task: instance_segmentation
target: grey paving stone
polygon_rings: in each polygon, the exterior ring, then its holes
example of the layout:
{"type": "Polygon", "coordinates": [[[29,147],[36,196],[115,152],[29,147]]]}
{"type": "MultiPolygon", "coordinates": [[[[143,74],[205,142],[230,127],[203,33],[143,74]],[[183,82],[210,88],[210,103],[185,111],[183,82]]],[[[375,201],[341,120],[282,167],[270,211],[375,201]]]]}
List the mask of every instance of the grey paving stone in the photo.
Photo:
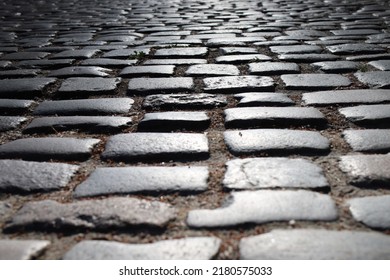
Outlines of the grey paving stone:
{"type": "Polygon", "coordinates": [[[344,90],[322,91],[316,92],[304,93],[302,98],[306,105],[320,105],[322,106],[336,104],[346,104],[350,105],[355,104],[363,104],[367,103],[372,104],[386,102],[390,101],[390,90],[370,89],[359,89],[355,90],[344,90]]]}
{"type": "Polygon", "coordinates": [[[120,134],[110,137],[107,143],[105,150],[102,154],[102,158],[106,160],[119,160],[124,161],[147,160],[158,160],[162,159],[179,160],[189,160],[208,157],[209,153],[207,137],[203,134],[183,133],[131,133],[127,134],[120,134]]]}
{"type": "MultiPolygon", "coordinates": [[[[34,115],[57,115],[61,116],[66,115],[88,115],[86,116],[95,115],[105,115],[124,114],[128,113],[132,106],[134,100],[130,98],[101,98],[97,99],[84,99],[72,100],[50,101],[44,101],[38,105],[34,111],[34,115]]],[[[0,101],[0,109],[1,107],[1,99],[0,101]]]]}
{"type": "Polygon", "coordinates": [[[321,37],[326,35],[326,33],[322,31],[309,29],[303,29],[299,30],[289,30],[285,31],[286,34],[290,36],[308,36],[317,37],[321,37]]]}
{"type": "Polygon", "coordinates": [[[356,78],[361,82],[367,85],[372,88],[390,88],[390,71],[375,71],[373,72],[361,72],[355,73],[356,78]]]}
{"type": "Polygon", "coordinates": [[[271,52],[279,54],[307,54],[320,53],[322,52],[322,48],[318,46],[306,45],[294,45],[292,46],[271,46],[270,48],[271,52]]]}
{"type": "Polygon", "coordinates": [[[12,62],[10,61],[0,61],[0,68],[3,69],[9,68],[12,64],[12,62]]]}
{"type": "Polygon", "coordinates": [[[137,63],[137,60],[131,59],[126,60],[124,59],[119,59],[101,58],[90,58],[92,59],[87,59],[82,61],[79,65],[86,66],[97,66],[106,67],[119,68],[134,65],[137,63]]]}
{"type": "Polygon", "coordinates": [[[171,48],[159,49],[155,52],[154,57],[167,57],[169,58],[174,57],[178,57],[182,58],[183,57],[203,57],[207,55],[208,51],[209,50],[205,47],[189,47],[185,48],[171,48]]]}
{"type": "Polygon", "coordinates": [[[340,36],[360,36],[371,35],[381,33],[380,31],[373,29],[355,29],[351,30],[334,30],[330,31],[335,35],[340,36]]]}
{"type": "Polygon", "coordinates": [[[265,37],[259,36],[255,36],[257,37],[242,37],[222,38],[216,38],[210,39],[206,42],[206,46],[211,47],[235,46],[245,46],[252,43],[266,41],[265,37]]]}
{"type": "Polygon", "coordinates": [[[163,65],[155,66],[151,65],[153,66],[133,66],[127,67],[122,70],[119,75],[122,77],[128,77],[155,76],[173,76],[175,67],[174,65],[163,65]]]}
{"type": "Polygon", "coordinates": [[[255,49],[257,48],[249,47],[224,47],[219,49],[223,55],[241,54],[255,54],[259,52],[255,49]]]}
{"type": "Polygon", "coordinates": [[[68,58],[81,59],[87,59],[92,57],[100,52],[100,50],[96,49],[95,50],[91,49],[83,49],[79,50],[69,50],[63,51],[59,53],[54,54],[51,58],[58,59],[68,58]]]}
{"type": "Polygon", "coordinates": [[[352,155],[342,156],[339,164],[342,171],[346,173],[350,177],[349,182],[352,184],[365,187],[370,186],[377,186],[389,184],[390,180],[390,154],[384,155],[352,155]]]}
{"type": "Polygon", "coordinates": [[[0,170],[1,174],[7,174],[7,176],[0,176],[0,188],[1,192],[20,192],[55,191],[67,185],[72,177],[78,169],[79,166],[60,163],[50,163],[32,162],[16,160],[0,160],[0,170]]]}
{"type": "Polygon", "coordinates": [[[196,130],[205,130],[210,124],[210,119],[205,112],[200,112],[180,111],[178,112],[172,111],[168,112],[164,112],[146,113],[144,117],[138,125],[138,131],[170,131],[179,129],[196,130]]]}
{"type": "Polygon", "coordinates": [[[7,143],[0,146],[0,158],[34,160],[38,160],[42,161],[47,160],[85,160],[91,156],[93,146],[101,141],[97,139],[85,139],[48,137],[46,138],[28,138],[15,140],[7,143]]]}
{"type": "Polygon", "coordinates": [[[113,94],[117,88],[122,79],[118,78],[68,78],[64,80],[61,86],[58,90],[58,94],[84,95],[101,94],[113,94]]]}
{"type": "Polygon", "coordinates": [[[170,64],[177,65],[187,65],[202,64],[206,64],[207,62],[207,60],[203,59],[150,59],[146,61],[145,60],[144,65],[172,65],[170,64]]]}
{"type": "Polygon", "coordinates": [[[236,105],[240,107],[259,106],[290,106],[296,104],[292,100],[282,93],[268,92],[249,92],[247,93],[243,93],[235,94],[234,97],[240,102],[236,105]]]}
{"type": "Polygon", "coordinates": [[[359,43],[355,43],[357,44],[343,44],[339,45],[327,46],[327,48],[331,53],[339,55],[354,54],[373,54],[385,52],[387,51],[383,48],[379,46],[371,44],[359,43]]]}
{"type": "Polygon", "coordinates": [[[0,80],[0,98],[12,98],[19,99],[25,97],[33,97],[42,95],[43,91],[49,86],[56,82],[56,78],[40,78],[30,78],[12,79],[8,79],[0,80]]]}
{"type": "Polygon", "coordinates": [[[250,63],[249,66],[249,73],[251,74],[270,75],[291,74],[300,73],[300,69],[298,65],[295,63],[272,62],[271,62],[266,62],[262,63],[250,63]]]}
{"type": "Polygon", "coordinates": [[[374,67],[380,70],[385,71],[390,71],[390,60],[378,60],[376,61],[372,61],[367,64],[369,64],[374,67]]]}
{"type": "Polygon", "coordinates": [[[390,195],[383,195],[377,196],[353,198],[346,201],[352,214],[355,219],[360,222],[372,228],[386,229],[390,228],[390,217],[388,214],[390,210],[390,195]]]}
{"type": "Polygon", "coordinates": [[[362,55],[348,56],[347,55],[346,60],[355,61],[362,61],[379,60],[386,60],[390,59],[390,54],[386,53],[382,53],[382,54],[362,55]]]}
{"type": "Polygon", "coordinates": [[[14,129],[18,127],[24,122],[27,120],[25,117],[11,116],[0,116],[0,132],[8,131],[14,129]]]}
{"type": "Polygon", "coordinates": [[[363,130],[347,130],[343,132],[343,135],[348,144],[351,146],[354,151],[363,152],[390,152],[390,129],[367,129],[363,130]]]}
{"type": "Polygon", "coordinates": [[[188,76],[238,76],[240,73],[239,69],[236,66],[227,64],[200,64],[196,65],[193,65],[188,68],[185,74],[188,76]]]}
{"type": "Polygon", "coordinates": [[[50,241],[42,240],[16,240],[2,239],[0,242],[0,260],[29,260],[34,258],[38,256],[50,245],[50,241]]]}
{"type": "Polygon", "coordinates": [[[335,88],[343,86],[348,86],[352,83],[348,78],[341,75],[335,74],[288,74],[286,75],[282,75],[281,78],[285,84],[287,89],[296,89],[311,90],[328,89],[335,88]]]}
{"type": "Polygon", "coordinates": [[[224,111],[225,119],[225,126],[229,128],[238,128],[261,127],[285,127],[306,125],[313,126],[320,126],[322,127],[326,125],[326,120],[323,114],[317,109],[313,108],[291,107],[252,107],[246,108],[229,108],[224,111]]]}
{"type": "Polygon", "coordinates": [[[228,161],[226,165],[227,167],[223,182],[223,187],[230,189],[252,189],[275,188],[308,188],[312,189],[321,188],[329,188],[329,185],[325,177],[321,168],[307,160],[303,159],[276,158],[262,158],[236,159],[228,161]]]}
{"type": "Polygon", "coordinates": [[[322,61],[332,61],[340,59],[340,57],[332,54],[280,54],[282,55],[278,55],[278,57],[281,61],[285,61],[301,63],[321,62],[322,61]]]}
{"type": "Polygon", "coordinates": [[[10,60],[14,61],[21,60],[30,60],[41,59],[46,57],[51,54],[47,52],[32,52],[22,51],[24,52],[20,52],[10,53],[5,55],[0,58],[3,60],[10,60]]]}
{"type": "Polygon", "coordinates": [[[31,228],[37,230],[60,230],[66,228],[75,228],[101,230],[106,230],[112,228],[123,228],[128,229],[129,227],[140,226],[165,227],[169,221],[175,218],[176,212],[169,204],[159,202],[126,197],[117,197],[98,200],[86,200],[63,204],[52,200],[45,200],[25,203],[23,207],[15,214],[7,226],[7,229],[31,228]]]}
{"type": "Polygon", "coordinates": [[[128,244],[111,241],[98,241],[91,240],[83,241],[77,244],[69,251],[64,255],[63,259],[68,260],[155,260],[208,260],[213,258],[218,253],[221,243],[220,239],[213,237],[187,237],[185,238],[160,241],[146,244],[128,244]]]}
{"type": "Polygon", "coordinates": [[[390,105],[362,105],[360,106],[343,108],[338,111],[343,115],[349,120],[361,126],[384,127],[389,127],[390,113],[390,105]]]}
{"type": "Polygon", "coordinates": [[[38,60],[27,60],[19,61],[14,63],[14,66],[20,68],[33,68],[52,69],[56,69],[64,67],[70,66],[74,63],[75,59],[40,59],[38,60]]]}
{"type": "Polygon", "coordinates": [[[282,129],[253,129],[251,130],[227,131],[224,134],[225,141],[229,149],[232,153],[237,155],[246,154],[256,154],[260,153],[273,154],[300,154],[323,153],[329,151],[329,141],[318,132],[282,129]]]}
{"type": "Polygon", "coordinates": [[[168,110],[177,109],[204,109],[220,107],[225,106],[227,102],[226,96],[213,94],[200,93],[198,94],[172,94],[150,95],[146,96],[144,100],[143,107],[149,109],[164,109],[168,110]]]}
{"type": "Polygon", "coordinates": [[[189,212],[187,219],[187,224],[191,227],[223,227],[249,223],[261,224],[271,222],[297,220],[314,221],[318,220],[327,221],[332,221],[338,219],[337,208],[330,196],[309,191],[303,190],[294,191],[284,190],[261,190],[257,191],[244,191],[232,193],[230,197],[221,208],[211,210],[207,209],[193,210],[189,212]]]}
{"type": "Polygon", "coordinates": [[[274,91],[274,82],[271,77],[255,76],[232,76],[230,77],[220,77],[206,78],[203,80],[205,85],[204,91],[209,92],[228,93],[249,92],[258,90],[261,91],[274,91]]]}
{"type": "Polygon", "coordinates": [[[38,75],[41,71],[36,69],[15,69],[17,70],[12,70],[0,71],[0,77],[1,79],[10,78],[21,78],[34,77],[38,75]]]}
{"type": "Polygon", "coordinates": [[[240,259],[252,260],[257,259],[261,259],[268,260],[272,259],[299,260],[342,260],[346,259],[355,260],[359,259],[366,260],[377,259],[381,260],[390,258],[390,254],[388,249],[390,245],[390,237],[381,233],[373,232],[351,231],[336,231],[320,229],[290,229],[286,230],[274,230],[268,233],[241,239],[239,247],[240,249],[240,259]]]}
{"type": "Polygon", "coordinates": [[[268,56],[261,54],[247,54],[243,55],[228,55],[220,56],[215,59],[216,63],[229,63],[240,64],[249,62],[260,61],[268,61],[272,60],[272,58],[268,56]]]}
{"type": "Polygon", "coordinates": [[[80,197],[104,195],[115,194],[144,193],[184,192],[201,192],[207,190],[208,173],[208,168],[196,166],[174,167],[159,167],[150,166],[146,167],[128,167],[106,168],[98,168],[82,183],[77,187],[74,193],[74,197],[80,197]]]}
{"type": "Polygon", "coordinates": [[[312,66],[316,69],[318,69],[326,73],[340,73],[353,72],[358,70],[360,65],[356,62],[350,61],[330,61],[328,62],[322,62],[312,63],[311,66],[312,66]]]}
{"type": "Polygon", "coordinates": [[[75,67],[68,67],[52,71],[47,75],[50,77],[101,77],[108,77],[112,71],[112,70],[106,68],[90,66],[77,66],[75,67]]]}
{"type": "Polygon", "coordinates": [[[170,93],[184,91],[192,91],[194,88],[194,82],[192,78],[186,77],[171,77],[167,78],[136,78],[130,79],[128,86],[128,94],[142,94],[144,95],[152,93],[170,93]]]}
{"type": "Polygon", "coordinates": [[[112,50],[103,54],[102,57],[105,58],[117,58],[130,59],[134,59],[138,56],[147,55],[150,53],[150,48],[146,48],[142,47],[140,48],[122,49],[118,49],[112,50]]]}
{"type": "Polygon", "coordinates": [[[124,128],[129,126],[132,122],[132,118],[127,117],[111,116],[66,116],[62,117],[43,117],[35,118],[22,132],[31,134],[36,133],[56,133],[60,131],[64,131],[73,130],[81,131],[93,133],[105,133],[120,132],[124,128]]]}

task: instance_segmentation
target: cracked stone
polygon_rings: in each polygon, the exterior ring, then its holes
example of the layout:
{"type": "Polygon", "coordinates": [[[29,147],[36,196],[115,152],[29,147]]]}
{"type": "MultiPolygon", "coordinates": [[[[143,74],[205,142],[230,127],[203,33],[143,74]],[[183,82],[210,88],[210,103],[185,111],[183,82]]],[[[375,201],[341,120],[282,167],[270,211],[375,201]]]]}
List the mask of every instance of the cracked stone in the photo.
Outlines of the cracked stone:
{"type": "Polygon", "coordinates": [[[174,219],[177,211],[168,204],[155,201],[150,201],[127,197],[116,197],[107,199],[78,201],[64,204],[51,200],[45,200],[34,202],[27,202],[13,217],[7,226],[7,229],[33,228],[36,230],[58,230],[66,228],[75,228],[101,230],[106,230],[112,228],[119,228],[128,229],[129,227],[140,226],[165,227],[170,220],[174,219]]]}
{"type": "Polygon", "coordinates": [[[156,160],[160,159],[179,160],[183,159],[187,161],[197,158],[204,158],[209,156],[208,140],[204,134],[184,133],[130,133],[128,134],[120,134],[110,137],[107,143],[105,150],[102,155],[102,158],[106,160],[126,161],[143,160],[156,160]]]}
{"type": "Polygon", "coordinates": [[[291,107],[246,107],[244,108],[231,108],[224,111],[226,127],[231,128],[267,127],[288,127],[292,125],[299,126],[303,125],[324,126],[326,125],[326,120],[323,114],[317,109],[313,108],[291,107]]]}
{"type": "Polygon", "coordinates": [[[339,165],[342,171],[346,173],[350,177],[349,180],[350,183],[355,185],[364,187],[371,186],[379,186],[389,184],[390,180],[390,154],[384,155],[354,155],[342,156],[339,165]]]}
{"type": "Polygon", "coordinates": [[[347,200],[347,203],[354,219],[372,228],[386,229],[390,228],[390,217],[388,214],[390,210],[390,195],[382,195],[380,196],[375,196],[354,198],[347,200]]]}
{"type": "Polygon", "coordinates": [[[105,168],[98,168],[82,183],[77,187],[74,193],[74,197],[81,197],[114,194],[145,193],[180,192],[201,192],[207,190],[208,173],[208,168],[196,166],[180,167],[151,167],[127,167],[105,168]]]}
{"type": "Polygon", "coordinates": [[[307,160],[303,159],[273,158],[253,158],[249,159],[238,159],[227,161],[227,170],[223,182],[223,187],[230,189],[251,189],[274,188],[302,188],[319,189],[329,188],[329,185],[325,177],[321,168],[307,160]]]}
{"type": "Polygon", "coordinates": [[[0,260],[29,260],[34,258],[38,256],[50,245],[50,241],[40,240],[14,240],[2,239],[0,242],[0,260]]]}
{"type": "Polygon", "coordinates": [[[321,135],[319,132],[311,131],[292,130],[284,129],[252,129],[249,130],[226,131],[224,134],[225,141],[230,152],[236,155],[266,153],[267,155],[276,153],[285,154],[301,154],[324,153],[329,151],[329,140],[321,135]]]}
{"type": "Polygon", "coordinates": [[[204,90],[207,92],[230,93],[235,93],[249,91],[257,91],[255,90],[264,91],[274,91],[274,81],[271,77],[255,76],[232,76],[230,77],[220,77],[206,78],[203,80],[205,84],[204,90]]]}
{"type": "Polygon", "coordinates": [[[189,212],[187,219],[187,224],[191,227],[223,227],[249,223],[261,224],[271,222],[297,220],[314,221],[318,220],[327,221],[332,221],[338,219],[337,208],[335,203],[330,196],[314,192],[303,190],[294,191],[262,190],[257,191],[244,191],[232,193],[230,197],[221,208],[209,210],[210,209],[193,210],[189,212]]]}
{"type": "Polygon", "coordinates": [[[170,94],[154,95],[150,95],[146,96],[143,105],[144,108],[151,109],[155,109],[159,108],[167,110],[178,109],[207,109],[211,108],[222,107],[226,105],[227,101],[226,96],[220,95],[201,93],[195,94],[170,94]]]}
{"type": "Polygon", "coordinates": [[[167,240],[144,244],[135,244],[121,243],[113,241],[109,241],[91,240],[83,241],[77,244],[64,255],[63,259],[68,260],[155,260],[208,260],[213,258],[218,253],[221,243],[220,239],[213,237],[187,237],[187,238],[167,240]]]}
{"type": "Polygon", "coordinates": [[[354,151],[363,152],[374,152],[378,153],[383,152],[390,152],[390,129],[366,129],[364,130],[347,130],[343,132],[343,135],[348,144],[351,146],[354,151]]]}
{"type": "Polygon", "coordinates": [[[350,231],[343,230],[339,231],[320,229],[289,229],[287,230],[272,230],[271,232],[250,237],[242,238],[239,245],[240,251],[240,259],[252,260],[256,259],[260,260],[281,259],[289,260],[293,259],[300,260],[339,260],[346,259],[355,260],[360,259],[365,260],[377,259],[381,260],[390,258],[390,254],[388,249],[390,245],[390,237],[384,234],[376,232],[350,231]]]}
{"type": "Polygon", "coordinates": [[[45,138],[28,138],[15,140],[7,143],[0,146],[0,158],[6,158],[44,161],[45,160],[67,160],[74,161],[88,159],[92,153],[92,148],[101,140],[95,139],[86,139],[66,138],[49,137],[45,138]]]}
{"type": "Polygon", "coordinates": [[[0,177],[0,190],[3,192],[12,192],[17,191],[21,192],[54,191],[66,186],[78,169],[79,166],[60,163],[50,163],[32,162],[16,160],[0,160],[0,170],[1,174],[7,174],[7,176],[0,177]]]}

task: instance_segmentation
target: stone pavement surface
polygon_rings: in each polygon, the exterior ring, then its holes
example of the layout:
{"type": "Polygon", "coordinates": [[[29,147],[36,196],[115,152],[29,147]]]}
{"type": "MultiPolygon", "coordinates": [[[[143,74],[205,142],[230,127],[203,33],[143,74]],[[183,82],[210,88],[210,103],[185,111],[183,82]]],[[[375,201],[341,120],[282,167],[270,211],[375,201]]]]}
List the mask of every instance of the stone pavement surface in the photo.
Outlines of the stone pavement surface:
{"type": "Polygon", "coordinates": [[[212,0],[208,1],[186,0],[39,1],[2,0],[0,8],[0,259],[390,259],[390,7],[388,1],[378,0],[335,1],[304,0],[212,0]]]}

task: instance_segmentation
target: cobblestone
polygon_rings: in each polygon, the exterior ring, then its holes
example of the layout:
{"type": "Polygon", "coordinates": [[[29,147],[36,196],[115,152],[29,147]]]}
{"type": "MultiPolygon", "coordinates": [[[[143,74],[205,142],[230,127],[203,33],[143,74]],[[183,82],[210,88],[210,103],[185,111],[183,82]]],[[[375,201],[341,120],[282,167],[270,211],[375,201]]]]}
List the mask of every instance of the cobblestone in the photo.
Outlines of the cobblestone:
{"type": "Polygon", "coordinates": [[[174,73],[175,66],[173,65],[162,65],[160,66],[135,66],[127,67],[121,71],[120,76],[123,77],[133,77],[150,76],[148,77],[160,76],[160,77],[173,75],[174,73]]]}
{"type": "Polygon", "coordinates": [[[7,226],[8,229],[27,228],[35,229],[56,230],[64,228],[73,228],[94,229],[103,230],[113,228],[125,228],[144,225],[155,227],[165,227],[169,221],[175,217],[175,210],[169,205],[164,203],[137,199],[135,198],[121,198],[117,197],[91,201],[79,201],[64,204],[51,200],[44,200],[36,202],[28,202],[15,214],[7,226]]]}
{"type": "Polygon", "coordinates": [[[265,62],[263,63],[250,63],[249,66],[249,71],[251,74],[270,75],[291,74],[300,73],[300,71],[299,66],[295,63],[291,63],[269,62],[265,62]]]}
{"type": "Polygon", "coordinates": [[[193,90],[194,86],[193,78],[173,77],[175,78],[136,78],[130,79],[128,86],[128,90],[129,94],[142,94],[159,93],[163,92],[170,93],[193,90]]]}
{"type": "Polygon", "coordinates": [[[239,75],[239,70],[236,66],[227,64],[200,64],[198,65],[194,65],[190,66],[186,72],[186,75],[191,76],[235,76],[239,75]]]}
{"type": "Polygon", "coordinates": [[[277,191],[261,190],[259,191],[245,191],[233,193],[228,201],[230,203],[219,209],[207,210],[203,209],[190,211],[187,220],[187,224],[191,227],[223,227],[246,223],[263,223],[279,221],[302,220],[318,220],[331,221],[337,219],[338,216],[335,204],[329,196],[322,194],[302,190],[296,191],[277,191]],[[295,203],[299,200],[299,204],[295,203]]]}
{"type": "Polygon", "coordinates": [[[390,141],[389,143],[390,135],[390,129],[367,129],[365,130],[350,130],[344,131],[343,135],[346,140],[353,149],[354,151],[363,152],[390,152],[390,141]]]}
{"type": "Polygon", "coordinates": [[[3,192],[23,192],[54,191],[66,186],[72,177],[78,169],[79,166],[60,163],[50,163],[32,162],[16,160],[0,160],[0,170],[2,174],[7,174],[7,176],[2,176],[0,179],[0,190],[3,192]]]}
{"type": "Polygon", "coordinates": [[[195,109],[201,109],[219,107],[225,106],[227,104],[227,100],[225,96],[218,95],[214,94],[208,94],[203,93],[199,94],[180,94],[158,95],[152,95],[146,96],[143,105],[146,108],[159,108],[168,110],[175,109],[188,109],[186,108],[195,109]]]}
{"type": "Polygon", "coordinates": [[[99,168],[94,171],[89,178],[77,187],[74,193],[74,197],[95,196],[99,195],[116,194],[141,193],[155,192],[153,193],[174,192],[199,192],[207,190],[208,170],[206,167],[189,166],[187,167],[131,167],[109,168],[99,168]]]}
{"type": "Polygon", "coordinates": [[[93,146],[97,144],[100,140],[96,139],[82,139],[70,138],[48,137],[43,138],[28,138],[15,140],[7,143],[0,146],[0,158],[34,160],[38,160],[42,161],[55,159],[56,160],[85,160],[91,156],[93,146]]]}
{"type": "Polygon", "coordinates": [[[0,242],[0,260],[27,260],[32,259],[40,255],[50,244],[50,242],[45,240],[8,240],[2,239],[0,242]]]}
{"type": "Polygon", "coordinates": [[[355,260],[360,259],[364,260],[379,259],[388,259],[389,255],[388,248],[390,244],[390,238],[386,235],[374,232],[350,231],[337,231],[321,229],[296,229],[292,230],[274,230],[269,233],[259,235],[241,239],[240,244],[240,258],[249,260],[258,259],[295,259],[300,260],[305,259],[341,260],[345,259],[355,260]]]}
{"type": "Polygon", "coordinates": [[[11,130],[16,128],[26,121],[26,118],[22,117],[6,116],[7,117],[0,116],[0,132],[11,130]]]}
{"type": "Polygon", "coordinates": [[[271,77],[255,76],[233,76],[231,77],[222,77],[206,78],[203,80],[205,84],[204,90],[207,92],[228,93],[233,93],[249,91],[256,91],[254,90],[265,91],[274,90],[274,82],[271,77]]]}
{"type": "Polygon", "coordinates": [[[239,101],[240,102],[236,105],[240,107],[257,106],[289,106],[294,105],[294,102],[284,94],[280,93],[268,92],[247,92],[249,93],[245,93],[235,94],[234,97],[239,100],[239,101]]]}
{"type": "Polygon", "coordinates": [[[372,72],[359,72],[355,74],[358,80],[367,85],[371,88],[390,88],[390,72],[384,71],[376,71],[372,72]]]}
{"type": "Polygon", "coordinates": [[[19,99],[25,97],[33,97],[42,95],[43,90],[52,84],[57,80],[53,78],[24,78],[22,79],[10,79],[0,80],[0,98],[14,98],[19,99]]]}
{"type": "Polygon", "coordinates": [[[340,113],[346,117],[349,120],[359,125],[366,126],[380,125],[383,124],[388,126],[388,121],[390,118],[390,105],[362,105],[360,106],[350,107],[339,109],[340,113]]]}
{"type": "Polygon", "coordinates": [[[114,93],[118,86],[121,80],[120,78],[67,78],[62,84],[58,91],[59,94],[86,95],[97,94],[110,94],[114,93]]]}
{"type": "Polygon", "coordinates": [[[350,105],[353,104],[363,104],[367,103],[374,104],[390,101],[390,90],[378,90],[370,89],[372,90],[362,89],[356,90],[344,90],[324,91],[316,92],[304,93],[302,98],[304,102],[308,105],[318,105],[323,106],[327,105],[344,104],[350,105]]]}
{"type": "Polygon", "coordinates": [[[182,111],[178,112],[172,111],[174,112],[167,112],[147,113],[144,117],[140,122],[138,126],[138,130],[143,131],[161,131],[184,130],[182,129],[191,130],[205,130],[210,124],[210,119],[205,112],[186,112],[182,111]]]}
{"type": "Polygon", "coordinates": [[[64,259],[77,260],[156,260],[205,260],[212,259],[218,252],[221,243],[220,239],[213,237],[189,237],[189,238],[166,240],[148,244],[126,244],[117,242],[103,241],[82,241],[65,254],[64,259]]]}
{"type": "Polygon", "coordinates": [[[288,74],[286,75],[282,75],[281,78],[286,85],[286,89],[294,89],[313,90],[328,89],[340,87],[344,86],[348,86],[352,83],[349,79],[341,75],[333,74],[288,74]]]}

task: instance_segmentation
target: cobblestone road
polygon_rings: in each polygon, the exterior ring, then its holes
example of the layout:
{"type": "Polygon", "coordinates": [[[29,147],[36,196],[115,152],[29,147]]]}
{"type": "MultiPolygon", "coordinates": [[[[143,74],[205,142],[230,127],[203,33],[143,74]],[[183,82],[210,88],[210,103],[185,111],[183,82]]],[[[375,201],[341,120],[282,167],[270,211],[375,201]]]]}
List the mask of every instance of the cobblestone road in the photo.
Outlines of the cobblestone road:
{"type": "Polygon", "coordinates": [[[390,259],[390,9],[388,1],[280,0],[250,1],[212,0],[208,1],[188,0],[98,0],[40,1],[3,0],[0,5],[0,131],[0,259],[279,259],[390,259]]]}

